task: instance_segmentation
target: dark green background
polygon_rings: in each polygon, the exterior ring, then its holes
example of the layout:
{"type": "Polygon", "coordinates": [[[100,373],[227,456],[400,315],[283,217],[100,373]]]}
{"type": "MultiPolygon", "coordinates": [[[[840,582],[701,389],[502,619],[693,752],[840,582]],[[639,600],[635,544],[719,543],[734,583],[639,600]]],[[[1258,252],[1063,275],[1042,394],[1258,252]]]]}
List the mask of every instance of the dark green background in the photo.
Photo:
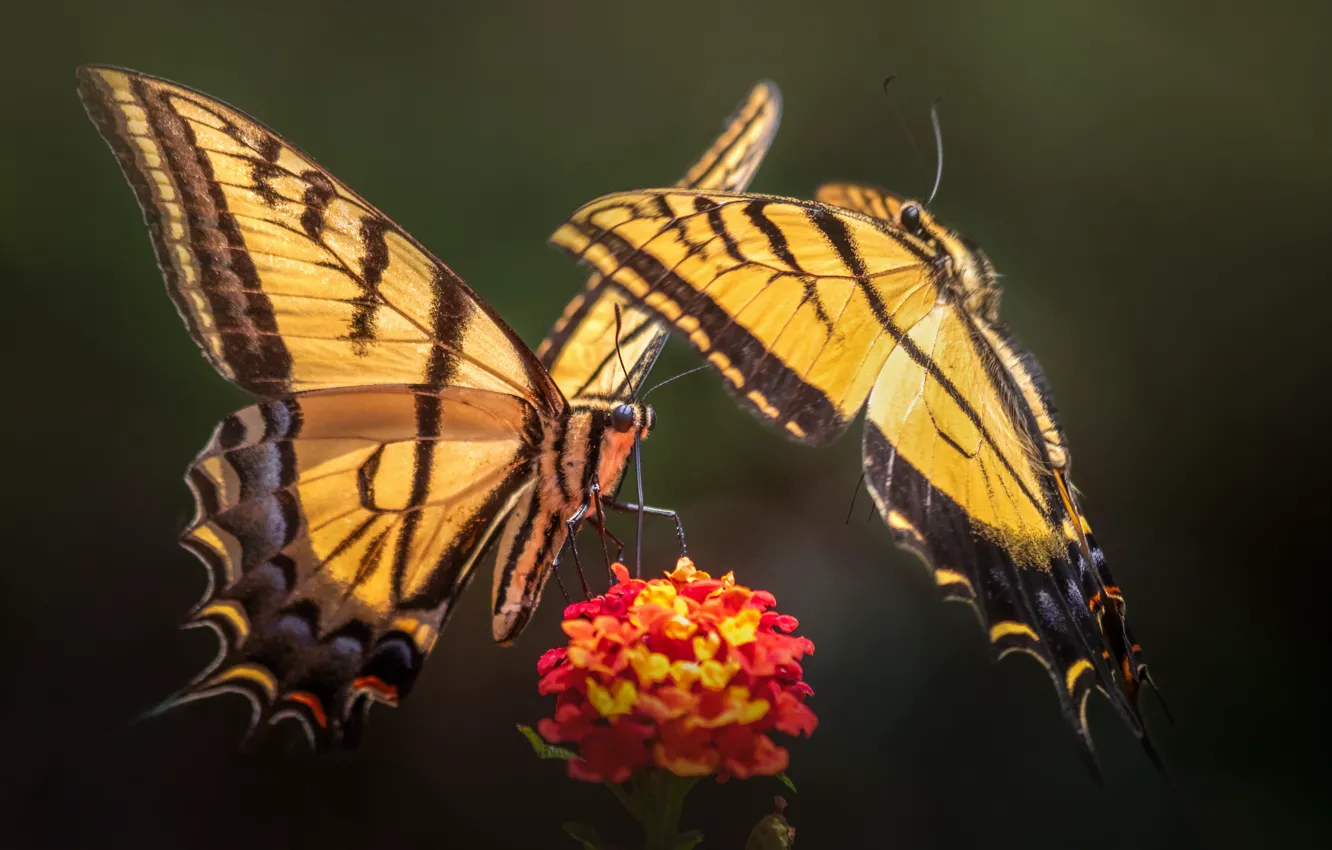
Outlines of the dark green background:
{"type": "MultiPolygon", "coordinates": [[[[927,106],[940,93],[948,161],[935,213],[982,244],[1005,277],[1004,316],[1039,355],[1058,395],[1089,513],[1129,599],[1132,618],[1178,721],[1172,726],[1150,698],[1145,711],[1171,772],[1160,778],[1102,700],[1090,710],[1106,778],[1101,786],[1083,769],[1043,671],[1026,659],[993,665],[970,612],[940,603],[932,582],[877,521],[842,523],[858,470],[858,432],[821,451],[790,444],[734,407],[711,375],[691,376],[654,396],[661,426],[645,449],[648,498],[682,510],[700,566],[770,589],[819,647],[806,667],[821,724],[813,739],[792,747],[800,848],[1312,846],[1327,839],[1327,467],[1329,107],[1329,5],[891,2],[758,4],[368,4],[344,13],[325,3],[12,4],[0,16],[0,263],[6,355],[4,483],[3,830],[22,847],[557,847],[559,821],[577,818],[632,836],[603,789],[564,781],[556,764],[537,762],[512,728],[551,710],[536,693],[535,657],[559,639],[556,604],[548,604],[514,650],[490,644],[486,574],[467,597],[405,707],[376,711],[365,745],[354,755],[311,756],[287,729],[241,752],[242,701],[212,700],[136,725],[130,719],[184,681],[212,655],[211,637],[173,628],[203,588],[203,571],[173,540],[191,511],[181,472],[219,418],[245,402],[199,358],[165,295],[133,197],[74,95],[77,63],[114,62],[178,80],[238,105],[283,132],[419,237],[535,344],[583,277],[543,240],[575,205],[605,191],[673,182],[756,78],[771,77],[785,92],[784,126],[754,188],[806,197],[820,180],[852,177],[922,194],[932,178],[927,106]],[[878,87],[894,71],[901,111],[923,144],[918,159],[878,87]]],[[[707,848],[737,848],[778,785],[760,780],[696,790],[686,820],[708,831],[707,848]]],[[[669,562],[670,533],[652,526],[650,554],[669,562]]],[[[673,345],[658,378],[696,362],[673,345]]]]}

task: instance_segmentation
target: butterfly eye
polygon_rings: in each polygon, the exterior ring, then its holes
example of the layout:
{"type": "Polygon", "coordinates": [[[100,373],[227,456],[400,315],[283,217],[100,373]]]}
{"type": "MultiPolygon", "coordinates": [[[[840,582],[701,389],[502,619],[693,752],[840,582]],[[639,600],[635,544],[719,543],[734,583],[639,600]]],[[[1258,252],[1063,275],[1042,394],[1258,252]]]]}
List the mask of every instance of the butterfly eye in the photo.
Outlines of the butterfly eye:
{"type": "Polygon", "coordinates": [[[902,227],[908,232],[914,235],[919,235],[921,228],[920,208],[913,204],[909,204],[902,207],[899,216],[899,220],[902,227]]]}
{"type": "Polygon", "coordinates": [[[628,404],[624,404],[612,410],[610,415],[612,425],[617,432],[624,433],[629,431],[635,425],[635,412],[633,406],[628,404]]]}

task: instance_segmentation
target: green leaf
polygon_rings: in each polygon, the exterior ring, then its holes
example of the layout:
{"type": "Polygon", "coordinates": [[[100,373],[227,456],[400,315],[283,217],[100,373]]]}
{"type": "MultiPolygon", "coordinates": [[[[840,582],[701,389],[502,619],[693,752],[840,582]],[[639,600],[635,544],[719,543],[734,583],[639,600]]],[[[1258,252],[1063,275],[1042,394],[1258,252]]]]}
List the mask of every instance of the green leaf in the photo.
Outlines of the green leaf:
{"type": "Polygon", "coordinates": [[[776,778],[781,782],[794,794],[798,793],[797,789],[794,783],[791,779],[784,771],[776,775],[776,778]]]}
{"type": "Polygon", "coordinates": [[[677,835],[671,850],[692,850],[702,842],[704,837],[701,831],[695,830],[690,830],[677,835]]]}
{"type": "Polygon", "coordinates": [[[592,827],[572,822],[562,824],[563,831],[578,842],[586,850],[601,850],[602,846],[599,834],[592,827]]]}
{"type": "Polygon", "coordinates": [[[516,728],[529,742],[537,756],[542,759],[550,759],[566,761],[577,758],[577,754],[565,748],[548,744],[532,727],[520,724],[516,728]]]}

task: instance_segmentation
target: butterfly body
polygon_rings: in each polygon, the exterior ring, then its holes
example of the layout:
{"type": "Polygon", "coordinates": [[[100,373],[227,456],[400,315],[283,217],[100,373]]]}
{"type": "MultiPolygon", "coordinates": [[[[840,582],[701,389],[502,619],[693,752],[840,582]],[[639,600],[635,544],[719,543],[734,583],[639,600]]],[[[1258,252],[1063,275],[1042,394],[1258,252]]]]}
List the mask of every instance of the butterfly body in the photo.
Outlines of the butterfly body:
{"type": "Polygon", "coordinates": [[[602,494],[612,494],[623,474],[634,440],[646,440],[656,416],[650,407],[639,403],[585,402],[571,405],[563,416],[545,422],[539,453],[532,459],[532,477],[538,484],[518,505],[505,536],[501,539],[492,609],[494,638],[508,644],[526,626],[550,571],[532,569],[530,565],[545,563],[563,549],[567,537],[586,515],[598,516],[602,494]],[[633,413],[627,427],[618,428],[614,412],[624,406],[633,413]]]}

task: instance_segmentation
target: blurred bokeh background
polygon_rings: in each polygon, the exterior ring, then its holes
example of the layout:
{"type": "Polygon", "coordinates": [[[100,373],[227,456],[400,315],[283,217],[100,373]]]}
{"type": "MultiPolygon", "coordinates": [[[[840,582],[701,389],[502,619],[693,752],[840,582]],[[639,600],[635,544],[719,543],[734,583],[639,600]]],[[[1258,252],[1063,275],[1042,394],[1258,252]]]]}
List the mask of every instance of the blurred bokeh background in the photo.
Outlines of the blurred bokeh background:
{"type": "MultiPolygon", "coordinates": [[[[463,276],[534,345],[584,277],[544,239],[574,206],[604,191],[670,183],[704,147],[754,79],[773,78],[785,93],[784,123],[754,189],[806,197],[822,179],[859,179],[924,194],[933,175],[927,106],[940,94],[947,163],[935,213],[982,244],[1005,277],[1004,317],[1044,362],[1074,446],[1075,476],[1176,722],[1148,697],[1145,710],[1170,771],[1158,776],[1102,700],[1091,707],[1105,782],[1084,770],[1043,671],[1027,659],[993,664],[970,611],[940,604],[932,582],[861,501],[851,524],[843,523],[858,473],[858,429],[831,448],[807,450],[756,424],[704,373],[655,394],[660,426],[645,450],[648,499],[680,509],[699,565],[771,590],[819,647],[806,668],[822,726],[792,751],[799,847],[1313,847],[1329,840],[1327,554],[1328,202],[1332,195],[1327,4],[994,3],[420,3],[416,5],[165,1],[8,6],[0,35],[0,280],[4,280],[3,699],[0,703],[5,844],[15,847],[561,847],[560,821],[580,819],[634,837],[604,789],[565,781],[557,764],[536,761],[513,727],[550,713],[535,689],[537,655],[560,639],[553,601],[512,650],[490,643],[483,572],[402,709],[379,709],[355,754],[311,755],[290,728],[238,749],[247,709],[237,697],[203,702],[143,723],[131,721],[213,657],[212,637],[174,628],[203,589],[203,569],[174,542],[192,507],[180,474],[219,418],[246,402],[199,357],[167,300],[133,196],[74,95],[77,63],[112,62],[175,79],[235,104],[279,130],[407,228],[463,276]],[[924,154],[918,157],[879,85],[896,72],[896,101],[924,154]]],[[[780,786],[759,780],[697,789],[685,818],[716,848],[737,848],[780,786]]],[[[673,555],[669,529],[649,524],[648,555],[664,566],[673,555]]],[[[674,343],[655,374],[664,378],[696,362],[674,343]]]]}

